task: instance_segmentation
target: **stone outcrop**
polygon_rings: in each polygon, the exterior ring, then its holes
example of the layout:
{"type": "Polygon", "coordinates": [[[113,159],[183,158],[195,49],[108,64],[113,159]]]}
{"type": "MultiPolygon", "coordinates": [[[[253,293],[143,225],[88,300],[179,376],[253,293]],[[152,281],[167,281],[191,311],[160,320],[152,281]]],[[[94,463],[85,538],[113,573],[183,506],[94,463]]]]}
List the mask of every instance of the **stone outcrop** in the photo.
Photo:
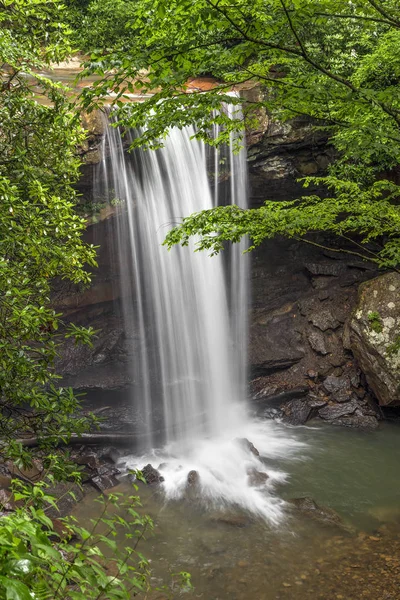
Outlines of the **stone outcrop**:
{"type": "Polygon", "coordinates": [[[304,191],[301,184],[297,180],[302,177],[313,175],[321,175],[325,173],[328,166],[334,156],[334,149],[327,144],[328,135],[320,130],[316,131],[309,118],[297,118],[284,124],[268,121],[264,135],[256,138],[257,142],[248,149],[248,159],[252,192],[252,200],[254,205],[260,205],[266,200],[286,200],[290,197],[302,195],[304,191]]]}
{"type": "Polygon", "coordinates": [[[250,356],[252,377],[251,386],[253,399],[261,414],[278,417],[288,424],[296,425],[303,424],[316,417],[333,424],[370,430],[376,428],[381,415],[376,403],[367,388],[365,380],[349,348],[346,348],[345,323],[351,316],[357,303],[358,285],[376,274],[375,268],[367,262],[349,260],[344,253],[331,252],[302,243],[280,239],[267,242],[253,253],[252,288],[253,306],[250,315],[250,356]]]}
{"type": "Polygon", "coordinates": [[[360,288],[358,303],[348,326],[348,334],[350,347],[356,357],[369,385],[374,392],[381,405],[400,405],[400,273],[388,273],[365,283],[360,288]]]}
{"type": "Polygon", "coordinates": [[[99,163],[102,158],[102,142],[105,131],[106,123],[103,115],[100,110],[96,110],[82,115],[82,124],[86,132],[86,137],[78,150],[81,157],[85,164],[92,165],[99,163]]]}
{"type": "MultiPolygon", "coordinates": [[[[359,285],[378,274],[373,264],[350,257],[337,247],[337,240],[324,236],[313,239],[320,247],[291,240],[276,239],[266,242],[251,254],[251,274],[252,304],[250,308],[250,339],[249,352],[252,396],[260,413],[281,418],[289,424],[302,424],[316,417],[335,424],[368,429],[376,428],[381,415],[362,371],[365,367],[355,344],[355,331],[344,326],[355,310],[359,285]],[[353,358],[352,348],[358,361],[353,358]]],[[[132,320],[129,331],[122,325],[119,293],[119,267],[112,258],[111,246],[113,223],[121,216],[118,209],[100,215],[99,222],[90,224],[86,239],[99,246],[99,268],[95,273],[91,290],[61,289],[56,297],[57,309],[79,324],[90,325],[99,331],[92,349],[73,346],[72,342],[66,342],[59,365],[64,377],[63,383],[80,389],[107,390],[123,389],[134,383],[129,365],[140,342],[137,324],[132,320]]],[[[323,174],[333,156],[325,134],[313,130],[309,121],[298,119],[284,125],[277,125],[265,118],[260,125],[260,131],[250,140],[253,144],[249,150],[250,206],[255,207],[268,198],[291,199],[303,192],[296,180],[300,175],[323,174]]],[[[95,166],[86,164],[80,188],[89,203],[95,166]]],[[[373,391],[379,396],[376,386],[370,384],[373,391]]]]}

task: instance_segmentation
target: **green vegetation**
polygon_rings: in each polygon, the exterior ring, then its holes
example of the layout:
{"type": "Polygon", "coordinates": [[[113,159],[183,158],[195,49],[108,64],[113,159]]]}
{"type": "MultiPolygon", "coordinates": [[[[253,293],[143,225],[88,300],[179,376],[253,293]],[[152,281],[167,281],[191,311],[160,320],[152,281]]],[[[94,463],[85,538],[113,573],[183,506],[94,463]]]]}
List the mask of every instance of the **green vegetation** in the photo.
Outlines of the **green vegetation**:
{"type": "Polygon", "coordinates": [[[387,350],[388,356],[392,357],[399,353],[400,353],[400,335],[397,335],[394,340],[392,344],[389,345],[387,350]]]}
{"type": "Polygon", "coordinates": [[[56,276],[86,287],[91,282],[87,267],[96,266],[96,250],[81,240],[86,221],[75,213],[76,196],[73,186],[78,177],[79,162],[76,151],[84,135],[77,112],[62,86],[39,73],[53,62],[67,58],[71,51],[64,7],[56,0],[4,0],[0,5],[0,198],[0,462],[6,463],[12,471],[30,469],[34,455],[25,448],[22,438],[35,437],[44,478],[33,486],[14,479],[12,491],[0,490],[0,600],[103,599],[130,598],[148,587],[148,564],[135,547],[152,523],[136,511],[137,497],[124,501],[113,495],[101,500],[104,504],[100,517],[89,531],[71,519],[58,522],[64,533],[46,513],[58,503],[46,491],[55,479],[73,483],[80,480],[80,474],[64,454],[55,450],[58,442],[67,442],[71,434],[85,432],[93,420],[79,416],[79,402],[72,390],[58,387],[54,364],[60,342],[65,337],[73,337],[77,343],[91,343],[92,329],[65,325],[51,304],[51,283],[56,276]],[[128,515],[128,520],[113,512],[116,506],[128,515]],[[122,541],[120,552],[114,539],[118,532],[122,541]]]}
{"type": "MultiPolygon", "coordinates": [[[[64,6],[56,0],[3,0],[0,4],[0,308],[0,459],[22,468],[32,465],[32,455],[20,440],[35,436],[48,477],[69,481],[79,480],[79,474],[54,447],[90,427],[91,419],[79,417],[79,402],[72,390],[59,387],[54,362],[63,337],[74,337],[77,343],[91,343],[92,330],[65,325],[51,304],[51,282],[56,276],[84,286],[90,283],[89,269],[96,265],[95,249],[81,241],[86,221],[75,212],[79,160],[75,151],[84,138],[78,110],[100,107],[113,87],[120,124],[143,128],[133,145],[154,148],[161,146],[170,126],[196,125],[196,137],[216,145],[226,142],[232,131],[242,136],[244,126],[253,127],[261,109],[273,119],[285,121],[300,115],[328,133],[338,156],[325,178],[305,178],[304,186],[320,184],[325,193],[306,195],[291,202],[269,202],[254,211],[225,206],[187,217],[167,235],[166,245],[187,244],[190,236],[200,236],[197,247],[217,254],[227,241],[236,242],[248,234],[252,248],[278,234],[314,243],[313,233],[330,232],[353,243],[353,253],[373,261],[383,268],[400,268],[400,191],[395,174],[400,161],[400,9],[396,0],[186,0],[68,0],[64,6]],[[100,76],[92,88],[83,91],[77,107],[62,86],[41,74],[53,62],[63,61],[78,49],[91,54],[83,74],[100,76]],[[263,92],[260,101],[243,101],[229,93],[233,86],[239,89],[257,84],[263,92]],[[214,89],[185,91],[188,79],[205,75],[216,79],[214,89]],[[141,103],[124,103],[126,93],[143,93],[154,92],[141,103]],[[233,120],[224,112],[223,102],[244,105],[233,120]],[[222,127],[215,141],[210,132],[214,122],[222,127]]],[[[129,523],[118,514],[120,499],[111,495],[103,508],[116,510],[115,518],[105,513],[89,532],[70,520],[63,523],[67,533],[58,538],[45,511],[53,502],[43,482],[34,486],[14,487],[14,497],[22,506],[0,519],[0,599],[63,598],[129,598],[148,587],[148,564],[136,551],[136,543],[151,524],[136,511],[136,496],[128,500],[129,523]],[[118,527],[132,540],[120,555],[114,539],[118,527]],[[114,553],[115,574],[107,573],[102,546],[114,553]]],[[[373,331],[383,331],[378,312],[367,315],[373,331]]],[[[388,353],[398,352],[398,339],[388,353]]]]}
{"type": "MultiPolygon", "coordinates": [[[[68,437],[71,433],[85,430],[88,424],[85,419],[74,417],[78,404],[72,390],[57,387],[53,365],[60,339],[61,316],[54,311],[50,301],[51,281],[55,276],[87,286],[91,280],[85,266],[95,266],[95,250],[80,239],[86,222],[74,212],[76,199],[72,184],[77,180],[79,163],[76,156],[76,148],[84,135],[63,87],[36,73],[53,61],[63,60],[70,52],[66,27],[62,21],[62,6],[50,0],[43,3],[20,0],[0,4],[0,49],[3,60],[0,85],[0,121],[2,125],[0,136],[0,304],[1,402],[1,457],[29,465],[30,456],[16,440],[22,436],[38,436],[40,446],[49,446],[68,437]]],[[[65,335],[75,337],[77,342],[89,342],[93,332],[71,325],[65,335]]]]}
{"type": "Polygon", "coordinates": [[[10,600],[31,600],[35,598],[42,600],[60,600],[66,598],[73,600],[129,600],[140,592],[149,590],[149,564],[136,547],[153,525],[149,517],[139,515],[140,500],[135,494],[123,499],[121,494],[109,494],[96,500],[101,506],[93,511],[100,516],[92,520],[89,528],[81,527],[72,516],[55,522],[46,515],[49,506],[55,506],[54,499],[46,493],[46,482],[35,485],[33,498],[31,489],[20,483],[14,488],[14,498],[23,502],[23,506],[0,520],[0,598],[10,600]]]}
{"type": "Polygon", "coordinates": [[[382,324],[381,318],[379,313],[375,311],[370,311],[367,316],[370,326],[373,331],[377,333],[381,333],[383,329],[382,324]]]}
{"type": "Polygon", "coordinates": [[[116,99],[121,123],[145,129],[133,144],[153,148],[160,146],[169,127],[196,123],[198,137],[215,144],[225,141],[232,130],[239,132],[254,122],[255,110],[265,109],[272,118],[284,121],[300,115],[309,117],[314,125],[327,131],[339,156],[326,177],[318,180],[306,179],[305,185],[318,183],[328,189],[328,194],[305,196],[291,203],[268,202],[260,209],[242,211],[236,207],[225,207],[187,217],[167,236],[166,245],[186,244],[189,236],[199,235],[198,248],[218,252],[226,240],[236,242],[247,233],[254,247],[264,239],[279,234],[311,241],[313,232],[327,231],[354,240],[354,251],[385,268],[396,268],[400,261],[400,232],[399,188],[392,170],[400,163],[399,53],[400,43],[400,10],[396,0],[357,0],[350,4],[345,0],[173,0],[142,0],[134,4],[133,13],[124,29],[124,46],[93,51],[86,67],[86,74],[97,73],[101,79],[92,90],[84,91],[84,106],[98,104],[112,86],[119,93],[116,99]],[[264,98],[259,102],[243,102],[244,114],[231,121],[224,112],[216,113],[224,101],[239,103],[226,94],[234,86],[249,86],[255,83],[261,86],[264,98]],[[213,76],[220,82],[213,90],[183,93],[187,80],[202,75],[213,76]],[[125,92],[144,93],[156,90],[155,94],[141,103],[122,104],[125,92]],[[223,125],[218,140],[210,140],[211,123],[223,125]]]}

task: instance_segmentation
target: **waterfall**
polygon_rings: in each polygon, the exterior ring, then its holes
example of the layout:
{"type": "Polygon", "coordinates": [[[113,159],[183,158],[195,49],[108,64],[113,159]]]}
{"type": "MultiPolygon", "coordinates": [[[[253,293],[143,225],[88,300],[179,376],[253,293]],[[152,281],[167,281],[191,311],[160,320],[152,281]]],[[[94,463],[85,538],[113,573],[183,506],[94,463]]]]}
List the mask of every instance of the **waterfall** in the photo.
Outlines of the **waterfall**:
{"type": "MultiPolygon", "coordinates": [[[[132,409],[138,413],[138,429],[143,442],[140,451],[157,466],[160,461],[167,498],[180,498],[188,485],[188,472],[195,470],[199,474],[202,496],[215,503],[229,501],[277,520],[281,513],[281,502],[264,491],[284,475],[272,470],[255,487],[249,480],[249,473],[265,473],[265,466],[258,457],[250,452],[245,438],[252,436],[252,441],[265,448],[268,432],[257,423],[248,418],[246,396],[248,259],[242,255],[245,243],[234,245],[221,255],[210,257],[204,252],[195,252],[196,239],[190,242],[189,248],[174,247],[169,251],[162,244],[167,231],[183,217],[228,201],[246,207],[246,176],[245,149],[235,154],[230,146],[219,150],[206,148],[202,142],[194,139],[194,128],[171,129],[161,150],[125,152],[133,138],[134,132],[127,132],[122,137],[120,129],[109,126],[106,133],[104,157],[97,178],[98,184],[97,195],[115,200],[117,204],[116,230],[113,235],[120,272],[120,295],[124,326],[131,348],[132,409]]],[[[281,451],[281,435],[270,431],[268,446],[263,455],[277,456],[281,451]]],[[[145,459],[132,459],[131,466],[143,466],[145,459]]]]}
{"type": "MultiPolygon", "coordinates": [[[[245,411],[246,367],[246,299],[247,259],[237,260],[241,247],[233,248],[230,254],[231,272],[229,278],[223,256],[208,257],[206,253],[194,252],[194,241],[189,248],[174,247],[169,253],[162,243],[169,228],[184,216],[213,207],[220,190],[219,152],[214,150],[215,157],[208,156],[204,144],[193,139],[193,128],[173,129],[166,140],[164,148],[156,152],[137,151],[131,156],[124,151],[130,136],[123,138],[118,128],[108,127],[106,142],[110,159],[103,160],[107,197],[114,196],[124,202],[121,208],[125,213],[118,221],[117,241],[120,271],[123,318],[128,329],[132,319],[138,327],[137,347],[133,349],[132,378],[134,382],[134,404],[141,407],[145,445],[149,448],[156,444],[155,431],[160,430],[166,442],[191,443],[194,437],[215,436],[225,429],[236,412],[231,407],[240,403],[245,411]],[[209,182],[209,167],[214,162],[214,192],[209,182]]],[[[231,170],[232,198],[244,208],[246,204],[244,154],[243,150],[238,157],[228,154],[223,173],[231,170]]]]}

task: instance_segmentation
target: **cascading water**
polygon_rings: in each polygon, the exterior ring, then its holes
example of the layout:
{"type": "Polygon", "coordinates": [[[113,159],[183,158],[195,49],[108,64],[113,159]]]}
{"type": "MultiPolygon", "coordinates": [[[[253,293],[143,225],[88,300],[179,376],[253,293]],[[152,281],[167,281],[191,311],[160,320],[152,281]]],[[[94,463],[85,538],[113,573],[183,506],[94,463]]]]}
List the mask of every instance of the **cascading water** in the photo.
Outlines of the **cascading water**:
{"type": "Polygon", "coordinates": [[[222,151],[207,152],[204,144],[194,139],[194,129],[171,129],[162,150],[127,154],[125,150],[132,138],[132,132],[123,137],[119,129],[109,126],[105,139],[109,159],[103,158],[102,190],[97,190],[97,194],[122,200],[117,220],[116,243],[119,259],[123,318],[132,343],[133,404],[140,415],[141,450],[145,457],[128,461],[129,466],[141,467],[149,460],[160,469],[165,479],[164,486],[167,498],[178,498],[184,495],[188,485],[188,472],[196,471],[196,481],[202,497],[216,504],[234,503],[277,521],[282,513],[281,502],[268,493],[275,481],[284,478],[283,474],[266,468],[258,456],[250,452],[245,438],[251,439],[264,457],[278,457],[297,445],[269,423],[260,424],[248,418],[246,405],[247,319],[247,259],[241,255],[244,246],[237,245],[229,251],[228,260],[222,256],[208,257],[204,252],[194,252],[194,243],[188,248],[175,247],[169,252],[162,244],[167,230],[185,216],[209,208],[222,201],[228,179],[230,201],[242,207],[246,206],[246,181],[245,150],[235,155],[230,147],[222,151]],[[259,476],[253,475],[268,470],[268,479],[259,476]],[[213,171],[214,185],[210,185],[209,171],[213,171]]]}

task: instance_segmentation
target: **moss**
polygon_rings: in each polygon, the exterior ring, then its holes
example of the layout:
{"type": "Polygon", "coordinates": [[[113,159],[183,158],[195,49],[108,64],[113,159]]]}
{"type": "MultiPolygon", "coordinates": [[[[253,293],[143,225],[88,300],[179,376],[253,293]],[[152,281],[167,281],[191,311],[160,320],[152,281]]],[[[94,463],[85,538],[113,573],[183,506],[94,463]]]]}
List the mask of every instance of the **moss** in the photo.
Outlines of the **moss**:
{"type": "Polygon", "coordinates": [[[392,356],[396,354],[400,351],[400,334],[398,335],[397,335],[392,343],[388,346],[387,351],[388,356],[392,356]]]}
{"type": "Polygon", "coordinates": [[[373,331],[377,333],[381,333],[383,329],[383,328],[380,315],[378,312],[374,311],[375,312],[369,312],[368,315],[368,319],[370,326],[370,327],[373,331]]]}

